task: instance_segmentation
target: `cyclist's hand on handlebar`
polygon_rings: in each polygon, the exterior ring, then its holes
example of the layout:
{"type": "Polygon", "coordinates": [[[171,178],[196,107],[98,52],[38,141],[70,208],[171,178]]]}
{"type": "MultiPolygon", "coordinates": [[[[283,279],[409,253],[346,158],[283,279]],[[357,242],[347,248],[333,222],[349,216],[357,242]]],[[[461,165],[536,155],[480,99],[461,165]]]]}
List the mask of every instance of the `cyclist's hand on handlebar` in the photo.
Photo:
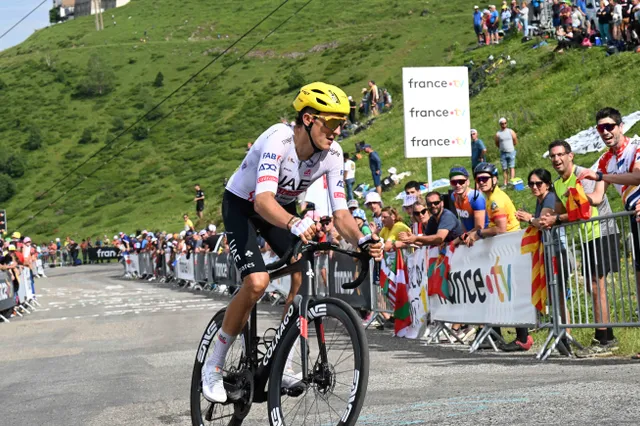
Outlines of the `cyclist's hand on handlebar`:
{"type": "Polygon", "coordinates": [[[382,260],[383,254],[383,241],[375,234],[363,236],[359,241],[358,246],[362,251],[366,251],[374,260],[378,261],[382,260]]]}
{"type": "Polygon", "coordinates": [[[317,229],[315,223],[312,219],[308,217],[297,221],[293,223],[290,229],[291,233],[297,237],[301,237],[300,238],[305,245],[306,244],[313,239],[317,229]]]}

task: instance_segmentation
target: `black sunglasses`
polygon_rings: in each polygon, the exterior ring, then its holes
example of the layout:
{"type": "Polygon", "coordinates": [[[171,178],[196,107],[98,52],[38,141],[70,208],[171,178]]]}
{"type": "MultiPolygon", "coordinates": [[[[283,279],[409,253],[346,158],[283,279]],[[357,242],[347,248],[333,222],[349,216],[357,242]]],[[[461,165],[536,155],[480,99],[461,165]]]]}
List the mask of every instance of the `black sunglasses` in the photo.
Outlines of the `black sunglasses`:
{"type": "Polygon", "coordinates": [[[441,202],[441,200],[435,202],[431,202],[427,201],[426,203],[427,207],[430,207],[428,208],[439,205],[441,202]]]}
{"type": "Polygon", "coordinates": [[[528,185],[532,190],[534,187],[534,186],[540,189],[544,183],[543,181],[530,181],[529,180],[528,185]]]}
{"type": "Polygon", "coordinates": [[[491,178],[492,177],[482,176],[480,177],[476,177],[476,182],[480,183],[484,183],[488,182],[491,178]]]}
{"type": "Polygon", "coordinates": [[[321,225],[326,226],[330,224],[331,222],[331,220],[321,220],[320,223],[321,225]]]}
{"type": "Polygon", "coordinates": [[[615,129],[618,125],[617,123],[604,123],[602,124],[598,124],[596,127],[598,131],[598,132],[602,133],[606,131],[610,132],[615,129]]]}
{"type": "Polygon", "coordinates": [[[420,216],[427,214],[428,210],[426,209],[424,209],[420,211],[415,211],[414,210],[413,215],[417,217],[420,216]]]}

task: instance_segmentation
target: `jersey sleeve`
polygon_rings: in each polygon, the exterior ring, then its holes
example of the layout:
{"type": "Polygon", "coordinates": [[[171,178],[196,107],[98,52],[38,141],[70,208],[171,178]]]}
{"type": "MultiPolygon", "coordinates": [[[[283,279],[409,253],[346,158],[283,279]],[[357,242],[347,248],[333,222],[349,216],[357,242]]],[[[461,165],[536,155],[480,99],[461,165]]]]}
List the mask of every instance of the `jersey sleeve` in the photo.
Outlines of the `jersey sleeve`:
{"type": "Polygon", "coordinates": [[[341,147],[337,143],[333,143],[330,151],[326,158],[328,168],[326,173],[327,179],[327,190],[329,193],[331,206],[333,211],[342,210],[347,210],[347,205],[343,179],[344,175],[343,168],[343,156],[341,147]],[[335,149],[333,145],[337,146],[335,149]]]}
{"type": "Polygon", "coordinates": [[[478,192],[476,189],[467,195],[469,203],[474,211],[486,211],[486,202],[483,194],[478,192]]]}
{"type": "Polygon", "coordinates": [[[598,163],[597,170],[604,174],[607,174],[607,166],[612,156],[609,150],[602,155],[598,161],[598,163]]]}
{"type": "Polygon", "coordinates": [[[490,213],[489,211],[490,216],[495,223],[495,219],[504,218],[508,217],[506,206],[504,200],[500,198],[496,197],[492,201],[489,207],[490,213]]]}
{"type": "Polygon", "coordinates": [[[293,136],[290,131],[285,131],[285,129],[279,129],[270,135],[259,148],[259,156],[256,175],[255,195],[265,192],[277,193],[280,170],[280,167],[288,146],[293,143],[293,136]]]}

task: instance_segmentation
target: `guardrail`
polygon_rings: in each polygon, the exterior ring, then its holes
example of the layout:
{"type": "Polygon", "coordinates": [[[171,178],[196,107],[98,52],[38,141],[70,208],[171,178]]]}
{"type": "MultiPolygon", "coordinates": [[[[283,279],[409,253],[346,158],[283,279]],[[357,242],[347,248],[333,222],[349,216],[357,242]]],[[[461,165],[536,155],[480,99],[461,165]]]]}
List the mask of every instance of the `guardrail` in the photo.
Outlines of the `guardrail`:
{"type": "MultiPolygon", "coordinates": [[[[502,337],[494,333],[494,327],[524,327],[550,330],[547,338],[536,357],[544,361],[556,348],[562,353],[567,353],[562,341],[578,344],[570,335],[571,328],[640,327],[634,259],[640,254],[634,252],[631,227],[640,228],[633,218],[633,213],[622,212],[589,220],[560,225],[544,232],[533,232],[532,228],[477,241],[473,247],[437,247],[404,249],[387,255],[381,264],[372,265],[368,284],[354,290],[343,290],[341,284],[352,280],[357,273],[357,263],[347,256],[337,253],[316,257],[314,264],[319,293],[342,299],[359,311],[369,313],[367,327],[376,317],[382,322],[387,315],[395,316],[395,335],[408,338],[425,338],[427,344],[439,343],[442,338],[449,343],[469,343],[451,331],[451,324],[465,324],[482,328],[470,348],[473,353],[486,338],[497,351],[495,339],[501,341],[502,337]],[[524,247],[531,237],[539,238],[538,255],[524,247]]],[[[152,257],[148,253],[124,255],[125,276],[178,282],[196,290],[223,290],[232,295],[240,287],[239,275],[227,254],[164,255],[152,257]]],[[[266,293],[273,297],[273,304],[286,297],[291,286],[287,277],[271,283],[266,293]]],[[[269,257],[264,261],[269,264],[276,259],[269,257]]]]}

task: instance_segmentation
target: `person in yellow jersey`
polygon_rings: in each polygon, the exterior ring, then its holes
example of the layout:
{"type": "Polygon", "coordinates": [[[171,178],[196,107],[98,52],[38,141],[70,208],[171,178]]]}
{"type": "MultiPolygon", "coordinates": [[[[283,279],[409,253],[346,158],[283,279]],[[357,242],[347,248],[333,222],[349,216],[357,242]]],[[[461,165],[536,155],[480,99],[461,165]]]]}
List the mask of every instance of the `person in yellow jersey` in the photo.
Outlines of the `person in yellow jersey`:
{"type": "MultiPolygon", "coordinates": [[[[486,210],[489,220],[489,224],[487,228],[483,229],[479,229],[475,232],[470,234],[467,243],[472,244],[477,240],[491,237],[510,232],[515,232],[520,230],[520,223],[516,216],[516,209],[512,201],[508,195],[498,187],[498,170],[494,164],[484,162],[479,164],[474,170],[474,176],[476,184],[476,188],[482,192],[486,201],[486,210]]],[[[516,328],[516,339],[511,343],[500,345],[500,349],[507,352],[520,351],[527,351],[533,346],[533,339],[528,333],[527,328],[516,328]]],[[[495,328],[496,332],[501,335],[500,328],[495,328]]],[[[481,348],[485,347],[484,343],[481,348]]]]}

